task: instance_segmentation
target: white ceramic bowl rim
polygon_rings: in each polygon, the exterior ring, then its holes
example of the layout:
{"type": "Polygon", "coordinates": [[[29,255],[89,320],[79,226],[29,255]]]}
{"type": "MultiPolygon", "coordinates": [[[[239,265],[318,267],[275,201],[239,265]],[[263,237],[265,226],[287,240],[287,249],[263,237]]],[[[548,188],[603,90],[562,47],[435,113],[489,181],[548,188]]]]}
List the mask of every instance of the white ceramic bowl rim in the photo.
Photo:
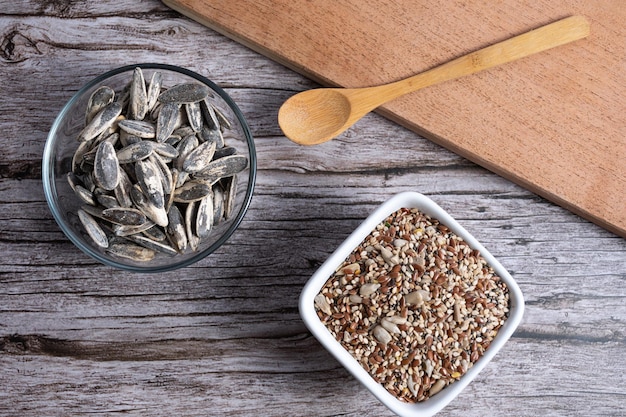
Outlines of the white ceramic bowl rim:
{"type": "Polygon", "coordinates": [[[44,149],[42,163],[42,181],[47,202],[55,220],[69,239],[80,249],[103,264],[134,272],[163,272],[188,266],[200,260],[220,247],[234,232],[240,224],[250,204],[256,180],[256,152],[253,138],[248,125],[242,113],[237,105],[223,89],[207,78],[190,70],[172,65],[156,63],[139,63],[141,64],[127,65],[111,70],[95,78],[81,88],[65,105],[55,120],[48,135],[44,149]],[[153,70],[164,70],[181,73],[207,85],[224,100],[233,111],[241,126],[249,151],[249,167],[248,188],[241,206],[229,227],[219,239],[207,248],[190,257],[165,265],[145,266],[136,266],[115,261],[104,256],[92,248],[84,244],[73,229],[63,225],[63,219],[56,201],[58,197],[55,181],[54,162],[54,137],[65,115],[77,100],[87,91],[110,77],[121,73],[131,71],[138,67],[153,70]]]}
{"type": "Polygon", "coordinates": [[[431,416],[445,407],[468,385],[497,353],[511,336],[521,321],[524,311],[524,300],[520,288],[503,266],[467,231],[436,203],[424,195],[414,192],[404,192],[395,195],[380,206],[338,247],[313,275],[304,287],[299,300],[299,311],[307,327],[326,349],[356,378],[364,385],[385,405],[392,411],[401,416],[431,416]],[[416,208],[438,220],[467,242],[473,249],[477,249],[508,287],[510,292],[510,310],[508,318],[485,353],[475,365],[457,381],[426,401],[412,404],[400,401],[372,378],[353,357],[332,335],[318,317],[314,305],[314,298],[336,269],[373,229],[389,215],[401,208],[416,208]]]}

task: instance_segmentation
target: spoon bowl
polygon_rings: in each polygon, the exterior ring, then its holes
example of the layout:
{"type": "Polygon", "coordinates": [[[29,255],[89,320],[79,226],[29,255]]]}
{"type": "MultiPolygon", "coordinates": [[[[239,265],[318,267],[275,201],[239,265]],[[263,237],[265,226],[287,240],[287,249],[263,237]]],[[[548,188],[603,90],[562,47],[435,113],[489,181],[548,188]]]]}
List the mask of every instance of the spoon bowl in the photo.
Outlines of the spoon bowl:
{"type": "Polygon", "coordinates": [[[589,23],[583,16],[571,16],[460,57],[434,68],[403,80],[384,85],[374,87],[345,89],[339,88],[325,88],[310,90],[294,95],[281,106],[278,115],[278,122],[286,137],[296,143],[304,145],[313,145],[325,142],[342,133],[366,114],[383,104],[405,94],[442,82],[454,79],[503,64],[589,36],[589,23]]]}
{"type": "Polygon", "coordinates": [[[282,131],[295,142],[305,145],[312,145],[322,143],[342,133],[351,125],[350,120],[352,104],[342,89],[329,89],[307,90],[290,98],[285,103],[279,110],[278,118],[282,131]],[[302,132],[307,132],[306,138],[302,132]]]}

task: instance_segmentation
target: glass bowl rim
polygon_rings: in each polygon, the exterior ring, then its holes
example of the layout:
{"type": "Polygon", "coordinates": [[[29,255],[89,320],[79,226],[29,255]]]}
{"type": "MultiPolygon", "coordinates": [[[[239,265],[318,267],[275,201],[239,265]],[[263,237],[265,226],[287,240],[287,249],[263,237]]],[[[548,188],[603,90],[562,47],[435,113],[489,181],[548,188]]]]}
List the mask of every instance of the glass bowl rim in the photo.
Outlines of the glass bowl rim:
{"type": "Polygon", "coordinates": [[[88,255],[106,265],[132,272],[165,272],[189,266],[211,254],[224,244],[239,226],[249,207],[254,189],[256,180],[257,165],[255,144],[249,127],[240,109],[232,99],[223,89],[207,78],[191,70],[174,65],[157,63],[138,63],[119,67],[104,73],[90,81],[77,91],[63,107],[55,119],[47,136],[42,159],[42,177],[44,192],[48,206],[55,220],[63,232],[75,246],[88,255]],[[192,78],[210,87],[233,111],[242,128],[249,153],[249,170],[247,188],[242,205],[229,227],[212,245],[188,258],[163,265],[147,266],[141,266],[126,264],[104,256],[89,246],[82,243],[77,234],[63,219],[60,210],[54,172],[54,148],[56,144],[55,136],[64,118],[74,104],[85,92],[109,78],[120,73],[132,71],[138,67],[144,69],[164,70],[182,74],[192,78]]]}

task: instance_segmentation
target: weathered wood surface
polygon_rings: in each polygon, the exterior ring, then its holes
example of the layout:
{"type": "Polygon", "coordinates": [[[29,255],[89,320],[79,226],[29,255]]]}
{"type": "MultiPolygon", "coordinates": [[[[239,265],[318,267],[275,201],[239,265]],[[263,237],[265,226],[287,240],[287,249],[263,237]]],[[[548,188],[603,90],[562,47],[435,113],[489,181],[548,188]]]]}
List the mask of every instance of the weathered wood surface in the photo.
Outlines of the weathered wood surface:
{"type": "Polygon", "coordinates": [[[398,191],[415,190],[431,196],[463,224],[508,268],[523,290],[528,307],[523,322],[506,347],[469,387],[440,414],[448,416],[512,415],[517,416],[625,415],[626,403],[626,241],[376,115],[371,115],[338,139],[317,147],[303,148],[286,141],[276,124],[277,107],[294,92],[316,86],[312,82],[153,1],[53,2],[28,0],[20,2],[0,1],[0,120],[3,154],[0,171],[0,415],[71,415],[75,414],[297,416],[378,416],[391,414],[361,386],[309,335],[298,315],[297,300],[303,284],[325,258],[375,206],[398,191]],[[120,65],[151,61],[181,65],[207,75],[231,94],[249,120],[258,150],[258,180],[253,202],[240,228],[220,251],[194,266],[175,272],[147,275],[122,272],[99,265],[72,246],[55,223],[45,203],[40,176],[40,161],[47,132],[62,104],[90,78],[120,65]]]}

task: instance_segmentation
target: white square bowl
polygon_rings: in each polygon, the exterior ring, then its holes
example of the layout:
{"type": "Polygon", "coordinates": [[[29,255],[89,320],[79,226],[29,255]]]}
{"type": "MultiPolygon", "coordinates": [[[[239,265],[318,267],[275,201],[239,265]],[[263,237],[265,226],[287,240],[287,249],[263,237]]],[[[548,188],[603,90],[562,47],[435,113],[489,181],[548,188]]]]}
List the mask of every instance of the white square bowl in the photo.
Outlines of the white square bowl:
{"type": "Polygon", "coordinates": [[[303,289],[299,302],[300,314],[307,327],[325,348],[358,380],[370,390],[373,395],[392,411],[400,416],[422,417],[434,415],[448,404],[469,384],[497,353],[511,336],[521,321],[524,310],[524,300],[520,289],[506,269],[470,234],[444,210],[429,198],[421,194],[413,192],[404,192],[395,195],[380,206],[337,248],[312,276],[303,289]],[[457,235],[464,239],[471,248],[480,251],[482,256],[508,287],[510,300],[509,316],[484,354],[459,380],[452,383],[437,394],[424,401],[416,403],[409,403],[399,400],[373,379],[361,365],[335,338],[317,316],[313,300],[339,266],[364,239],[373,231],[376,226],[397,210],[402,208],[417,208],[422,212],[438,220],[457,235]]]}

